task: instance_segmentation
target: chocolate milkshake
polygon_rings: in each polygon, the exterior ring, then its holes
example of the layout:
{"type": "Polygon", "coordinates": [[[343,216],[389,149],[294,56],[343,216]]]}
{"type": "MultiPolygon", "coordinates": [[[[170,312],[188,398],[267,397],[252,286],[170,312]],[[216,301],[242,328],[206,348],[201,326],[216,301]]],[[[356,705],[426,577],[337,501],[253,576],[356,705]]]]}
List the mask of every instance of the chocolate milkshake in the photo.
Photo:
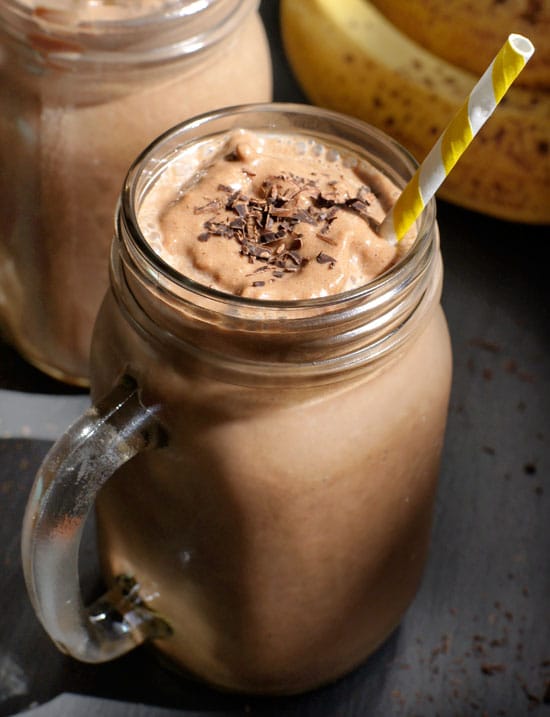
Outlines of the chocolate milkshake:
{"type": "Polygon", "coordinates": [[[415,229],[396,247],[379,237],[377,226],[416,167],[408,154],[385,135],[358,121],[328,111],[296,105],[255,105],[215,112],[176,127],[147,148],[130,169],[119,201],[111,260],[111,283],[95,324],[91,358],[91,392],[94,405],[52,448],[37,476],[23,524],[23,566],[31,600],[48,634],[63,651],[89,663],[112,659],[147,640],[176,668],[224,689],[275,694],[301,692],[338,678],[370,655],[394,629],[416,592],[427,553],[451,379],[451,353],[446,323],[440,305],[442,267],[433,201],[429,203],[415,229]],[[77,572],[79,544],[87,513],[96,504],[99,550],[108,593],[87,609],[82,604],[77,572]]]}
{"type": "Polygon", "coordinates": [[[146,405],[158,406],[168,435],[167,447],[133,459],[103,490],[98,499],[98,527],[103,568],[107,576],[131,575],[138,581],[143,599],[170,623],[174,635],[155,644],[175,665],[225,689],[285,694],[310,689],[344,674],[371,653],[395,627],[417,589],[429,542],[431,515],[448,403],[451,360],[446,324],[439,303],[441,272],[435,228],[415,230],[396,248],[378,236],[376,228],[399,192],[398,182],[371,164],[359,149],[333,143],[296,128],[282,132],[231,130],[158,155],[172,158],[158,171],[146,162],[140,171],[154,179],[135,189],[137,221],[150,252],[160,258],[153,281],[143,281],[139,258],[115,254],[115,284],[100,313],[93,349],[93,395],[104,395],[117,375],[129,372],[141,388],[146,405]],[[430,269],[408,273],[422,253],[430,269]],[[133,328],[123,314],[134,316],[133,328]]]}
{"type": "Polygon", "coordinates": [[[163,259],[183,275],[202,285],[241,296],[277,301],[315,298],[344,292],[367,283],[387,270],[407,251],[414,237],[412,233],[396,247],[379,236],[376,229],[400,192],[392,182],[355,157],[305,137],[236,131],[228,137],[204,143],[181,152],[145,199],[140,209],[139,222],[148,242],[163,259]]]}
{"type": "Polygon", "coordinates": [[[206,5],[154,0],[139,2],[87,2],[17,0],[0,4],[0,163],[10,170],[0,173],[0,330],[29,361],[63,381],[88,385],[88,358],[92,326],[108,282],[108,251],[113,232],[112,217],[125,172],[135,155],[158,134],[186,118],[225,104],[269,100],[271,91],[270,57],[255,0],[217,0],[206,5]]]}

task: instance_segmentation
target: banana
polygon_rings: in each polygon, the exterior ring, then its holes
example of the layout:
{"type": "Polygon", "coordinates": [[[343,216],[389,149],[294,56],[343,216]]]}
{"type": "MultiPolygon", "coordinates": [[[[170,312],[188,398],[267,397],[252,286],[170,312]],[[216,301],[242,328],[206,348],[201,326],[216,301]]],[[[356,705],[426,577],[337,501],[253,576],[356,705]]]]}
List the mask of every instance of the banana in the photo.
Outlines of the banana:
{"type": "MultiPolygon", "coordinates": [[[[474,86],[477,77],[437,57],[403,34],[367,0],[281,0],[281,31],[286,54],[297,80],[312,103],[356,116],[386,131],[421,161],[474,86]]],[[[461,206],[503,219],[529,223],[550,223],[550,94],[513,87],[462,156],[438,192],[439,196],[461,206]]]]}
{"type": "Polygon", "coordinates": [[[475,4],[470,0],[371,0],[374,6],[401,31],[435,55],[480,76],[500,48],[508,34],[515,32],[527,36],[534,44],[536,51],[528,65],[516,81],[516,85],[550,90],[550,0],[530,2],[523,0],[507,0],[503,3],[492,0],[476,0],[475,4]]]}

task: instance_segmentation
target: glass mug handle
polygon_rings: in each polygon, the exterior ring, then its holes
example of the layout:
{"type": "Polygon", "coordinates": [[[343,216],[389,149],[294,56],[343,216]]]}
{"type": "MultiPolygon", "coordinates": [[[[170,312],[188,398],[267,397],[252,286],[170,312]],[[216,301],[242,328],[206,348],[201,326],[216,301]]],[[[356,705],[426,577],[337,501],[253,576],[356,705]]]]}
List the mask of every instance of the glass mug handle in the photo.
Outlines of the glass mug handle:
{"type": "Polygon", "coordinates": [[[112,475],[118,467],[140,452],[166,443],[164,432],[155,416],[155,409],[144,407],[140,400],[138,385],[129,377],[124,377],[107,396],[81,416],[51,448],[38,471],[25,512],[22,537],[22,559],[26,585],[35,611],[44,628],[60,650],[84,662],[103,662],[122,655],[148,639],[168,636],[171,631],[167,623],[143,603],[138,594],[138,585],[132,577],[121,576],[113,588],[90,606],[85,607],[81,598],[78,571],[78,556],[84,525],[100,488],[112,475]]]}

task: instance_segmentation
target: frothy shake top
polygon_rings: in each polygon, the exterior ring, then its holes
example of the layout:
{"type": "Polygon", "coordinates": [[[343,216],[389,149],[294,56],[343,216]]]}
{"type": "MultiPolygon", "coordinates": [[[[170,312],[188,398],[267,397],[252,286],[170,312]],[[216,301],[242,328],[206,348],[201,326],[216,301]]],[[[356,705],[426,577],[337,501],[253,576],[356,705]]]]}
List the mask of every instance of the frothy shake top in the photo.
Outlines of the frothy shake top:
{"type": "Polygon", "coordinates": [[[238,130],[222,139],[210,140],[182,151],[163,173],[146,196],[139,212],[138,220],[145,237],[160,256],[182,274],[203,285],[239,296],[276,300],[308,299],[340,293],[365,284],[391,267],[408,249],[414,238],[413,232],[396,247],[377,235],[377,228],[400,191],[390,180],[364,161],[301,135],[279,135],[238,130]]]}

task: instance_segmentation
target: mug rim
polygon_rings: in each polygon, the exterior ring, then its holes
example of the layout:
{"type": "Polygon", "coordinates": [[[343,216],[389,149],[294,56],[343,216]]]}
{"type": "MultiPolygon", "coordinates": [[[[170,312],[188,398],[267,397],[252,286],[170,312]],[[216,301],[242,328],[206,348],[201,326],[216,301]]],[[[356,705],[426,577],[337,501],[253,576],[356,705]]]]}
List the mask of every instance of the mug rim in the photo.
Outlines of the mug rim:
{"type": "Polygon", "coordinates": [[[30,29],[41,35],[52,36],[59,41],[59,46],[43,52],[47,59],[61,66],[93,66],[99,62],[111,67],[153,66],[199,55],[218,45],[231,35],[248,14],[257,8],[258,0],[166,0],[158,7],[133,16],[72,21],[61,16],[67,11],[44,7],[39,15],[33,4],[25,4],[20,0],[0,0],[0,17],[5,25],[0,30],[23,38],[26,44],[30,29]]]}
{"type": "MultiPolygon", "coordinates": [[[[148,162],[156,153],[172,144],[175,138],[185,140],[186,136],[204,129],[217,120],[249,116],[256,113],[267,118],[262,131],[276,131],[277,127],[273,122],[269,123],[269,116],[277,114],[291,119],[301,117],[311,121],[326,121],[334,128],[339,127],[352,132],[370,136],[376,143],[389,149],[395,157],[404,162],[412,176],[419,165],[411,153],[398,142],[384,132],[362,120],[331,110],[307,104],[270,102],[235,105],[203,113],[173,126],[153,140],[136,158],[130,167],[124,181],[116,213],[116,223],[118,227],[124,226],[127,231],[118,234],[129,240],[131,254],[151,269],[149,273],[162,278],[170,285],[210,300],[245,309],[260,307],[264,309],[312,309],[365,300],[382,291],[394,281],[399,285],[428,252],[433,239],[436,217],[436,202],[434,198],[430,199],[420,217],[416,239],[408,251],[392,266],[366,284],[360,285],[346,291],[313,298],[284,300],[243,297],[204,285],[179,272],[154,251],[141,230],[136,211],[137,199],[137,183],[148,162]]],[[[302,134],[303,127],[291,127],[294,134],[302,134]]],[[[361,150],[360,146],[355,147],[349,142],[352,149],[361,150]]],[[[235,123],[234,128],[242,126],[235,123]]]]}

